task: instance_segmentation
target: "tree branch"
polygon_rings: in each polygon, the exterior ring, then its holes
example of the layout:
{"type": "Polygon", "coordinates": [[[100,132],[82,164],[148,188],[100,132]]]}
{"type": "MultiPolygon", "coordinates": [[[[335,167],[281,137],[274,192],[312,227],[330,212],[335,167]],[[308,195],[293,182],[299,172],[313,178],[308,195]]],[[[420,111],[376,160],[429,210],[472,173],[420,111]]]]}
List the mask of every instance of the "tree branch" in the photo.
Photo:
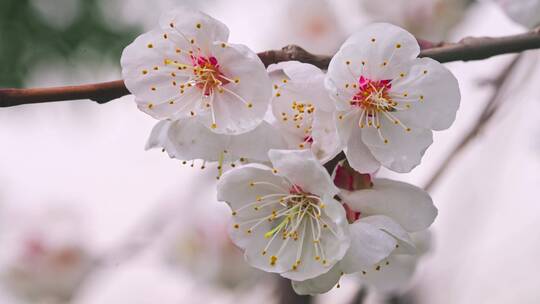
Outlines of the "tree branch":
{"type": "MultiPolygon", "coordinates": [[[[521,52],[527,50],[540,48],[540,27],[527,33],[516,35],[494,38],[486,37],[466,38],[457,43],[444,43],[436,45],[423,41],[421,45],[430,47],[421,52],[420,57],[429,57],[441,62],[479,60],[498,55],[521,52]]],[[[8,107],[29,104],[70,100],[89,99],[102,104],[123,96],[129,93],[122,80],[76,86],[45,88],[19,89],[0,89],[0,107],[8,107]]],[[[273,50],[262,52],[258,54],[265,66],[284,61],[295,60],[312,64],[323,69],[327,68],[331,58],[330,56],[311,54],[297,45],[289,45],[280,50],[273,50]]]]}

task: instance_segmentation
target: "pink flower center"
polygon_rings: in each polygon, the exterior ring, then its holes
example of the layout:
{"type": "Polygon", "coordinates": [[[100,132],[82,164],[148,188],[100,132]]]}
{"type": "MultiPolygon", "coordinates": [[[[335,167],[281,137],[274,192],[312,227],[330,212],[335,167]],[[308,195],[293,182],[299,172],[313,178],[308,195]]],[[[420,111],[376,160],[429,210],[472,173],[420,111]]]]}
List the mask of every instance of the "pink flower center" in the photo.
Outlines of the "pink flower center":
{"type": "Polygon", "coordinates": [[[301,187],[297,185],[293,185],[289,190],[289,193],[294,195],[298,195],[307,194],[301,187]]]}
{"type": "Polygon", "coordinates": [[[228,84],[230,81],[223,74],[220,70],[220,66],[217,59],[212,56],[208,57],[200,56],[191,56],[192,65],[194,66],[193,73],[195,74],[196,84],[195,84],[198,88],[202,90],[204,95],[208,96],[214,92],[215,88],[228,84]]]}
{"type": "Polygon", "coordinates": [[[366,111],[368,116],[372,116],[374,111],[393,111],[393,107],[398,104],[391,99],[389,91],[392,87],[391,80],[377,80],[377,81],[369,79],[363,76],[360,76],[358,82],[358,91],[352,98],[350,102],[351,106],[359,107],[366,111]]]}

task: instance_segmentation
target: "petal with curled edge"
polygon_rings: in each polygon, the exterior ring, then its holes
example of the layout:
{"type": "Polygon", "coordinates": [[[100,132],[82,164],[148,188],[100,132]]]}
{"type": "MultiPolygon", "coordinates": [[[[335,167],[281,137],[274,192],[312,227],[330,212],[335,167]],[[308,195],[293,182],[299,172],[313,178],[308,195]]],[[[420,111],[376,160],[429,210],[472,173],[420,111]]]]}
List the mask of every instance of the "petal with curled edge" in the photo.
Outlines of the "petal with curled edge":
{"type": "Polygon", "coordinates": [[[363,216],[376,215],[384,215],[394,220],[408,232],[414,232],[426,229],[432,224],[437,215],[437,209],[428,193],[419,188],[409,184],[402,182],[385,179],[374,179],[372,189],[367,189],[355,191],[341,191],[340,196],[354,211],[361,212],[363,216]]]}
{"type": "Polygon", "coordinates": [[[329,174],[326,170],[314,156],[311,151],[305,150],[269,150],[269,157],[277,173],[287,178],[292,183],[301,187],[304,191],[315,194],[321,197],[326,196],[332,197],[340,191],[334,184],[329,174]]]}

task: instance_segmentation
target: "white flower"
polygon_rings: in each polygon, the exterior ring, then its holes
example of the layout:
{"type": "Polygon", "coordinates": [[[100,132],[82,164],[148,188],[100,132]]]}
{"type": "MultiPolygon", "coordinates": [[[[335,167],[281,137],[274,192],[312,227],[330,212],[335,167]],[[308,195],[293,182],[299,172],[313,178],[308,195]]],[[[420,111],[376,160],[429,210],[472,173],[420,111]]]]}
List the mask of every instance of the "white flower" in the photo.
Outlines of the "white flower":
{"type": "Polygon", "coordinates": [[[273,1],[272,6],[277,8],[274,23],[266,39],[271,41],[272,45],[276,45],[280,46],[292,43],[299,45],[313,53],[320,54],[334,54],[346,37],[341,18],[339,18],[334,4],[327,0],[311,0],[307,9],[305,0],[289,0],[287,1],[273,1]]]}
{"type": "Polygon", "coordinates": [[[333,198],[339,191],[334,185],[329,175],[310,151],[270,150],[269,155],[274,168],[258,165],[248,165],[226,172],[218,184],[218,200],[227,202],[232,209],[233,221],[230,230],[230,235],[235,244],[244,249],[247,262],[253,266],[268,272],[278,273],[287,278],[300,281],[316,277],[330,270],[332,266],[342,259],[350,243],[345,212],[341,204],[333,198]]]}
{"type": "Polygon", "coordinates": [[[536,26],[540,25],[540,0],[492,0],[497,3],[512,20],[528,28],[533,28],[536,26]]]}
{"type": "Polygon", "coordinates": [[[420,163],[423,153],[432,142],[432,130],[440,130],[448,128],[454,120],[460,99],[459,87],[456,79],[444,66],[430,58],[416,58],[420,51],[417,41],[411,34],[400,28],[389,24],[380,23],[371,25],[350,37],[331,60],[326,80],[326,85],[337,105],[337,129],[348,159],[353,168],[363,173],[373,172],[378,169],[379,163],[392,170],[399,172],[408,172],[420,163]]]}
{"type": "Polygon", "coordinates": [[[313,294],[326,292],[336,285],[343,274],[358,273],[361,281],[376,288],[380,291],[389,291],[398,289],[404,285],[413,274],[417,258],[427,250],[417,247],[418,241],[414,240],[418,233],[423,234],[435,219],[437,211],[429,195],[420,189],[408,184],[384,179],[374,179],[373,188],[354,191],[343,191],[340,196],[345,204],[355,215],[348,220],[355,220],[349,227],[351,242],[350,247],[343,259],[330,271],[320,277],[300,282],[293,282],[294,289],[300,294],[313,294]]]}
{"type": "Polygon", "coordinates": [[[274,84],[274,93],[271,101],[272,111],[276,119],[276,123],[291,149],[311,149],[314,155],[323,163],[333,158],[341,150],[334,120],[335,107],[324,87],[324,73],[318,68],[310,64],[301,63],[296,61],[289,61],[269,66],[268,70],[271,79],[274,84]]]}
{"type": "Polygon", "coordinates": [[[30,217],[24,218],[15,217],[6,220],[13,221],[9,224],[3,223],[1,244],[3,249],[0,253],[0,278],[9,290],[21,298],[38,302],[48,299],[58,301],[64,301],[70,299],[90,270],[94,261],[86,244],[80,218],[65,209],[49,209],[44,212],[39,212],[30,217]]]}
{"type": "Polygon", "coordinates": [[[405,0],[380,0],[376,1],[366,0],[361,0],[362,7],[370,20],[377,22],[388,22],[397,25],[406,29],[419,38],[435,41],[440,41],[445,39],[449,31],[462,19],[469,4],[470,0],[417,0],[413,1],[405,0]]]}
{"type": "Polygon", "coordinates": [[[135,96],[135,100],[141,110],[158,119],[173,119],[187,117],[194,117],[214,132],[225,134],[238,134],[254,129],[261,121],[267,109],[271,91],[269,79],[263,64],[256,54],[243,45],[227,43],[229,32],[224,24],[200,12],[183,9],[178,9],[167,13],[160,19],[160,28],[144,34],[140,36],[124,50],[121,60],[123,78],[127,87],[135,96]]]}
{"type": "Polygon", "coordinates": [[[245,164],[249,162],[268,162],[268,150],[285,147],[285,144],[279,132],[272,126],[268,123],[264,121],[252,131],[237,135],[231,135],[217,134],[211,131],[200,122],[189,118],[181,118],[174,121],[160,121],[153,129],[146,146],[147,149],[159,147],[168,153],[170,157],[185,161],[203,159],[203,168],[206,162],[218,162],[218,168],[220,175],[223,170],[223,165],[229,163],[233,168],[238,160],[241,164],[245,164]]]}

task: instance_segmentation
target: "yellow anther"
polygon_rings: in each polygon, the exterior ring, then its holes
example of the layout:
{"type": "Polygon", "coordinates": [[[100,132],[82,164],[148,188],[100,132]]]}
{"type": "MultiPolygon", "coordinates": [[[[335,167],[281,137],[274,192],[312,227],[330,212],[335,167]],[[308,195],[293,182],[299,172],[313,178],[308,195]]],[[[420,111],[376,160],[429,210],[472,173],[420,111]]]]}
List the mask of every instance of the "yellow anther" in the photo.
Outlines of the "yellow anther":
{"type": "Polygon", "coordinates": [[[278,258],[275,256],[271,256],[270,259],[270,265],[273,266],[276,264],[278,258]]]}
{"type": "Polygon", "coordinates": [[[153,44],[151,44],[151,43],[146,46],[149,48],[153,48],[154,47],[153,44]]]}
{"type": "Polygon", "coordinates": [[[238,229],[239,228],[239,224],[235,224],[232,226],[236,229],[238,229]]]}
{"type": "Polygon", "coordinates": [[[216,129],[217,128],[217,124],[216,123],[212,123],[211,127],[212,129],[216,129]]]}

